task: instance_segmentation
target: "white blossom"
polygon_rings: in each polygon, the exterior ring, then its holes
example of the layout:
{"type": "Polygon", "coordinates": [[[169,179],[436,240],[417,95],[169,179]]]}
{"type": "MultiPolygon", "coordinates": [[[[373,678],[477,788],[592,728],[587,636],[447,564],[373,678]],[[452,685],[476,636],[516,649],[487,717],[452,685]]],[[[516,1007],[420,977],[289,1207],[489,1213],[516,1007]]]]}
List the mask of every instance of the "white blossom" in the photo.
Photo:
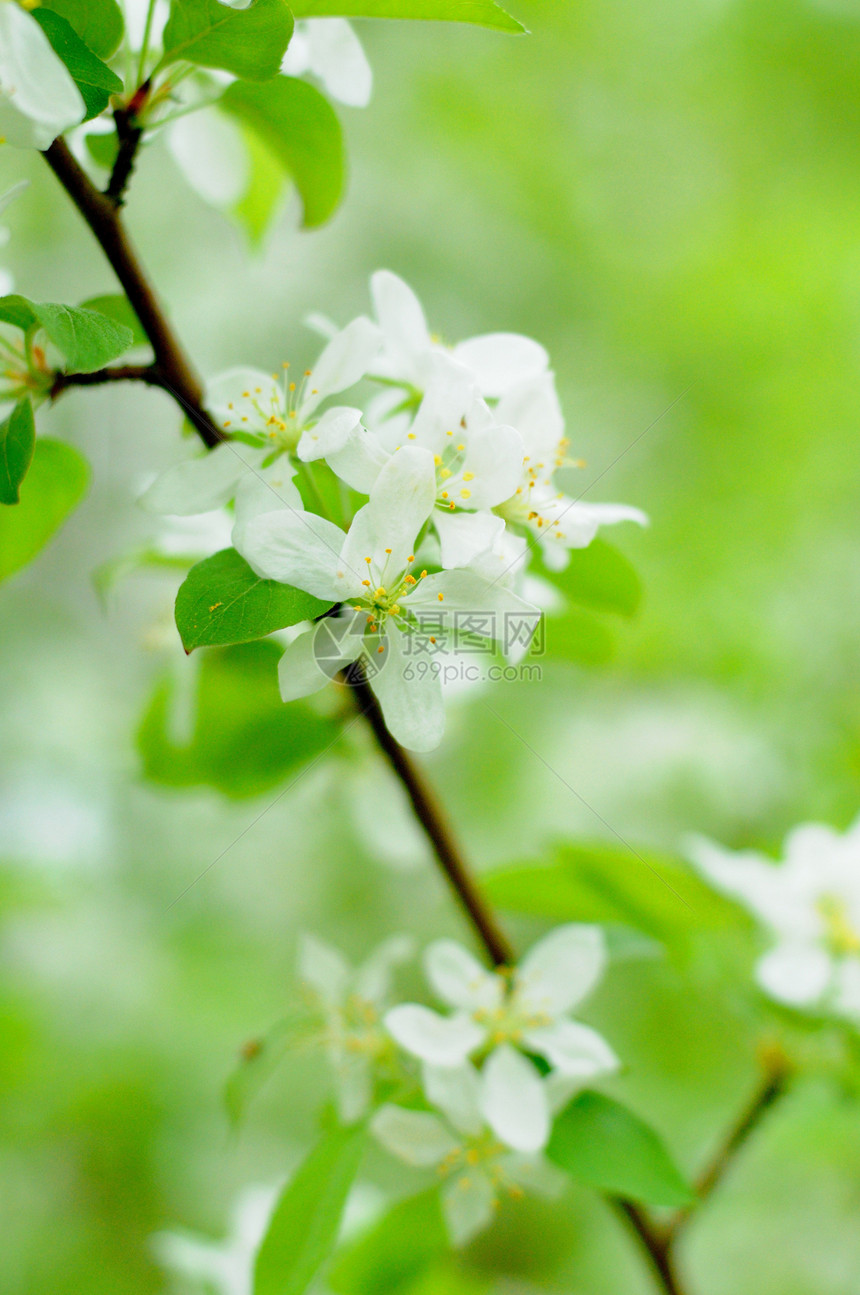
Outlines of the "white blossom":
{"type": "Polygon", "coordinates": [[[281,72],[287,75],[299,77],[309,73],[319,81],[330,97],[348,106],[365,107],[369,103],[372,91],[373,73],[360,41],[348,22],[341,18],[297,20],[292,38],[281,64],[281,72]]]}
{"type": "Polygon", "coordinates": [[[569,549],[587,547],[595,537],[600,526],[627,521],[647,525],[647,516],[638,508],[620,504],[591,503],[569,497],[554,483],[554,474],[560,468],[577,465],[569,456],[569,443],[552,373],[548,371],[514,385],[503,395],[494,411],[498,420],[516,427],[525,446],[520,477],[510,497],[496,506],[495,511],[506,523],[528,530],[539,542],[546,565],[555,571],[567,565],[569,549]]]}
{"type": "Polygon", "coordinates": [[[0,0],[0,140],[21,148],[47,149],[56,137],[82,120],[86,111],[84,101],[68,70],[54,51],[47,37],[35,19],[13,0],[0,0]]]}
{"type": "Polygon", "coordinates": [[[481,394],[486,397],[499,397],[515,383],[537,376],[548,367],[548,357],[544,348],[534,340],[518,334],[503,332],[480,335],[448,348],[431,334],[419,299],[403,280],[389,270],[380,270],[371,277],[371,291],[377,318],[383,334],[383,349],[375,370],[378,375],[403,388],[423,393],[432,377],[433,361],[438,354],[447,354],[473,374],[481,394]]]}
{"type": "MultiPolygon", "coordinates": [[[[469,1062],[451,1070],[428,1065],[423,1067],[423,1084],[428,1101],[442,1112],[444,1117],[387,1103],[374,1114],[370,1129],[387,1150],[412,1166],[435,1168],[442,1179],[442,1204],[448,1230],[455,1245],[463,1245],[490,1223],[502,1193],[519,1198],[527,1189],[546,1195],[558,1195],[563,1188],[565,1177],[539,1154],[542,1144],[525,1125],[517,1130],[520,1135],[513,1144],[496,1127],[496,1073],[504,1068],[517,1069],[528,1064],[521,1055],[507,1046],[498,1050],[480,1073],[469,1062]],[[528,1142],[528,1150],[514,1149],[523,1142],[528,1142]]],[[[536,1077],[537,1084],[547,1083],[536,1077]]]]}
{"type": "Polygon", "coordinates": [[[243,1190],[237,1198],[232,1214],[228,1235],[219,1242],[187,1232],[167,1231],[157,1233],[152,1239],[153,1249],[160,1264],[179,1277],[189,1279],[202,1290],[220,1295],[251,1295],[254,1257],[265,1233],[278,1192],[276,1187],[251,1186],[243,1190]]]}
{"type": "Polygon", "coordinates": [[[314,995],[325,1020],[325,1045],[334,1076],[338,1109],[343,1123],[353,1123],[365,1114],[372,1101],[376,1076],[380,1069],[391,1066],[394,1059],[391,1041],[382,1024],[383,1013],[390,1000],[392,970],[413,955],[413,943],[407,936],[394,936],[382,943],[359,968],[352,968],[338,951],[310,934],[301,939],[298,973],[314,995]]]}
{"type": "Polygon", "coordinates": [[[540,1054],[549,1062],[569,1096],[579,1084],[616,1069],[619,1061],[605,1040],[594,1030],[570,1017],[571,1010],[597,985],[606,964],[605,940],[599,927],[570,924],[556,928],[536,944],[516,969],[488,971],[466,950],[454,941],[442,940],[429,945],[425,955],[425,972],[436,994],[455,1011],[446,1017],[420,1004],[400,1004],[386,1013],[385,1024],[399,1045],[431,1066],[457,1068],[473,1055],[486,1055],[495,1083],[494,1131],[511,1145],[524,1150],[542,1146],[549,1129],[550,1112],[545,1089],[532,1062],[515,1051],[519,1066],[497,1064],[498,1053],[509,1059],[514,1048],[540,1054]],[[532,1135],[523,1135],[524,1126],[532,1129],[532,1135]],[[532,1136],[531,1148],[522,1142],[532,1136]]]}
{"type": "MultiPolygon", "coordinates": [[[[501,580],[494,584],[468,567],[431,574],[416,571],[416,542],[436,502],[436,473],[432,454],[419,446],[404,446],[388,459],[371,490],[369,501],[357,512],[347,533],[317,514],[291,509],[265,513],[252,518],[234,537],[236,546],[259,576],[284,582],[324,599],[345,604],[343,615],[350,618],[343,634],[340,659],[330,658],[331,672],[359,659],[363,653],[384,657],[370,681],[383,709],[389,729],[403,745],[419,750],[430,750],[442,740],[444,711],[439,673],[416,662],[420,637],[414,630],[431,619],[459,613],[482,614],[487,618],[486,638],[501,637],[504,616],[516,615],[534,631],[541,613],[512,592],[501,580]]],[[[318,665],[316,630],[297,637],[283,656],[279,675],[285,702],[321,689],[330,677],[318,665]]]]}
{"type": "Polygon", "coordinates": [[[324,349],[314,369],[308,370],[296,381],[286,367],[282,377],[251,368],[230,368],[207,385],[206,402],[217,425],[233,438],[224,443],[209,452],[166,469],[142,496],[141,505],[154,513],[190,515],[211,510],[236,498],[237,528],[241,528],[250,517],[275,508],[302,509],[301,498],[292,481],[297,468],[293,456],[304,432],[314,427],[323,436],[327,429],[354,428],[361,420],[360,410],[333,406],[319,416],[319,408],[326,399],[359,382],[379,348],[379,332],[369,320],[359,317],[335,336],[324,349]]]}
{"type": "Polygon", "coordinates": [[[784,861],[777,865],[755,851],[732,852],[699,837],[690,841],[689,855],[700,870],[720,890],[740,900],[769,931],[772,946],[757,963],[756,977],[763,990],[777,1001],[796,1007],[829,1011],[860,1021],[860,818],[843,836],[821,823],[798,826],[786,840],[784,861]]]}

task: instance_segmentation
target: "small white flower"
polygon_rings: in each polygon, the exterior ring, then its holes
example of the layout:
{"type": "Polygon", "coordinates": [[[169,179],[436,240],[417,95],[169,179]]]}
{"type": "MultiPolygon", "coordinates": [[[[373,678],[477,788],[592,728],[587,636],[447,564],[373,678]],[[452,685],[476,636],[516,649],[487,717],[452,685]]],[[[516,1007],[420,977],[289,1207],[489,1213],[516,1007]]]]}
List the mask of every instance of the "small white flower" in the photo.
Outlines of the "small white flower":
{"type": "Polygon", "coordinates": [[[16,3],[4,0],[0,4],[0,140],[21,148],[47,149],[55,138],[82,120],[86,111],[83,99],[74,81],[35,19],[16,3]]]}
{"type": "Polygon", "coordinates": [[[434,355],[428,365],[430,382],[417,414],[407,430],[396,424],[382,424],[374,434],[360,426],[318,426],[303,435],[297,452],[301,460],[325,458],[334,471],[354,489],[368,493],[386,460],[403,445],[421,446],[433,455],[436,483],[435,506],[431,518],[440,542],[442,567],[465,566],[493,545],[505,524],[487,511],[510,497],[521,477],[524,451],[522,439],[513,427],[501,425],[481,397],[473,373],[444,354],[434,355]]]}
{"type": "Polygon", "coordinates": [[[265,1233],[278,1192],[276,1187],[250,1186],[239,1194],[232,1212],[230,1229],[226,1239],[215,1241],[189,1233],[168,1231],[158,1233],[151,1239],[155,1255],[162,1266],[178,1276],[193,1281],[200,1289],[223,1295],[251,1295],[254,1257],[265,1233]]]}
{"type": "Polygon", "coordinates": [[[752,851],[733,853],[699,837],[689,842],[689,856],[708,879],[722,891],[739,899],[765,925],[773,939],[773,947],[757,962],[757,981],[769,996],[787,1005],[831,1011],[860,1021],[860,819],[842,836],[823,824],[799,825],[787,838],[784,862],[778,865],[752,851]]]}
{"type": "Polygon", "coordinates": [[[384,337],[383,350],[375,368],[378,375],[407,389],[423,393],[431,380],[434,356],[447,353],[472,373],[481,395],[491,398],[499,397],[515,383],[537,376],[547,368],[548,358],[545,349],[532,339],[518,334],[501,332],[477,336],[447,349],[430,333],[421,303],[413,291],[401,278],[387,270],[380,270],[371,277],[371,291],[377,318],[384,337]]]}
{"type": "Polygon", "coordinates": [[[549,1110],[545,1089],[533,1064],[517,1052],[519,1069],[495,1061],[500,1051],[508,1059],[513,1047],[540,1054],[552,1065],[569,1097],[577,1085],[618,1068],[618,1059],[603,1038],[591,1028],[570,1018],[569,1012],[597,985],[606,964],[605,942],[600,928],[572,924],[556,928],[535,945],[520,965],[510,972],[485,970],[467,950],[449,939],[432,943],[425,953],[425,972],[437,995],[455,1011],[446,1017],[418,1004],[401,1004],[387,1012],[384,1023],[401,1047],[433,1066],[458,1067],[473,1054],[490,1053],[486,1065],[493,1079],[493,1127],[499,1136],[523,1150],[521,1127],[530,1126],[539,1146],[549,1130],[549,1110]]]}
{"type": "Polygon", "coordinates": [[[326,346],[313,370],[307,370],[298,381],[291,379],[287,368],[282,379],[253,368],[232,368],[209,382],[205,399],[215,422],[231,436],[251,437],[252,444],[234,438],[203,455],[171,467],[161,474],[141,498],[142,506],[154,513],[188,515],[209,511],[235,498],[238,530],[253,516],[276,508],[301,509],[301,499],[292,479],[296,471],[293,456],[304,432],[313,427],[319,434],[357,427],[361,418],[360,410],[334,406],[318,417],[319,406],[328,398],[355,384],[363,377],[379,347],[379,332],[369,320],[360,317],[338,333],[326,346]]]}
{"type": "MultiPolygon", "coordinates": [[[[347,533],[318,515],[297,510],[270,512],[252,518],[234,537],[237,548],[260,576],[286,583],[327,600],[343,603],[350,622],[342,639],[339,659],[328,658],[328,673],[319,668],[314,630],[298,637],[285,652],[280,669],[281,691],[285,702],[321,689],[338,669],[368,655],[384,656],[371,680],[391,732],[404,746],[426,751],[438,745],[445,727],[440,673],[425,662],[417,662],[419,635],[414,632],[433,618],[461,613],[486,617],[485,637],[502,637],[505,616],[515,615],[533,630],[539,621],[539,611],[519,598],[501,581],[495,584],[470,569],[414,574],[416,542],[436,502],[436,475],[432,454],[422,447],[405,446],[389,458],[373,486],[368,503],[357,512],[347,533]]],[[[422,636],[432,642],[432,630],[422,636]]]]}
{"type": "Polygon", "coordinates": [[[555,471],[566,466],[574,466],[568,456],[569,442],[555,388],[554,375],[548,371],[511,387],[503,396],[493,412],[498,420],[516,427],[524,443],[525,451],[519,480],[511,496],[497,505],[494,511],[509,524],[528,530],[539,540],[544,560],[550,569],[560,570],[568,563],[568,549],[587,547],[595,537],[600,526],[627,521],[647,525],[647,516],[635,507],[618,504],[589,503],[571,498],[557,488],[553,480],[555,471]]]}
{"type": "MultiPolygon", "coordinates": [[[[371,1121],[371,1131],[387,1149],[410,1165],[435,1168],[444,1180],[441,1203],[453,1244],[462,1246],[490,1223],[502,1193],[518,1197],[527,1189],[546,1195],[557,1195],[564,1188],[565,1176],[538,1153],[546,1138],[539,1139],[524,1125],[516,1129],[520,1137],[512,1144],[496,1127],[495,1073],[507,1066],[514,1070],[529,1065],[513,1048],[501,1048],[479,1073],[468,1062],[453,1070],[424,1065],[423,1082],[427,1099],[443,1113],[445,1120],[430,1112],[411,1110],[389,1104],[379,1109],[371,1121]],[[526,1150],[513,1149],[524,1142],[528,1144],[526,1150]]],[[[546,1083],[525,1075],[523,1083],[546,1083]]]]}
{"type": "Polygon", "coordinates": [[[392,970],[412,956],[415,947],[409,937],[395,936],[382,943],[359,968],[353,969],[337,950],[308,934],[300,940],[299,975],[314,993],[325,1020],[325,1044],[335,1079],[338,1109],[343,1122],[349,1124],[361,1118],[371,1105],[376,1076],[380,1069],[391,1066],[394,1059],[391,1042],[382,1025],[382,1016],[390,999],[392,970]]]}
{"type": "Polygon", "coordinates": [[[322,83],[324,89],[330,97],[348,106],[365,107],[369,103],[372,91],[373,75],[361,43],[349,23],[341,17],[299,20],[281,64],[281,72],[287,75],[299,77],[309,73],[322,83]]]}

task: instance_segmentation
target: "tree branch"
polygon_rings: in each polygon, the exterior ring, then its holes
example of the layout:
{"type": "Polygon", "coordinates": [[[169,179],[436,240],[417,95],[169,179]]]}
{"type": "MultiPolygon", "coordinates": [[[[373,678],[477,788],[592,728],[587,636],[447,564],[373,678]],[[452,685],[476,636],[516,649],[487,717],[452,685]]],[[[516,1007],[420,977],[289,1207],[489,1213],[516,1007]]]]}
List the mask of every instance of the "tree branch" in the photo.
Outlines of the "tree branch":
{"type": "Polygon", "coordinates": [[[420,768],[405,749],[399,745],[387,728],[379,703],[366,680],[356,678],[352,672],[349,679],[354,689],[360,708],[365,715],[381,750],[409,796],[414,812],[430,841],[439,862],[493,964],[499,966],[512,964],[515,960],[513,949],[480,892],[439,802],[420,768]]]}
{"type": "Polygon", "coordinates": [[[613,1203],[636,1237],[654,1275],[658,1280],[665,1295],[685,1295],[675,1263],[671,1236],[655,1224],[641,1207],[626,1199],[616,1198],[613,1203]]]}
{"type": "Polygon", "coordinates": [[[160,386],[178,402],[206,445],[212,447],[225,439],[203,407],[203,391],[202,384],[174,333],[142,268],[125,229],[116,202],[96,188],[60,137],[42,154],[90,228],[117,276],[153,348],[155,358],[150,384],[160,386]]]}
{"type": "Polygon", "coordinates": [[[85,387],[119,382],[138,381],[148,385],[162,386],[160,375],[156,366],[152,364],[144,365],[127,364],[103,368],[92,372],[67,374],[62,372],[57,373],[49,395],[55,400],[65,389],[77,386],[85,387]]]}
{"type": "Polygon", "coordinates": [[[125,193],[135,165],[137,152],[143,133],[143,127],[136,124],[135,114],[130,105],[128,109],[117,108],[113,111],[118,142],[118,150],[105,195],[117,207],[123,206],[125,193]]]}

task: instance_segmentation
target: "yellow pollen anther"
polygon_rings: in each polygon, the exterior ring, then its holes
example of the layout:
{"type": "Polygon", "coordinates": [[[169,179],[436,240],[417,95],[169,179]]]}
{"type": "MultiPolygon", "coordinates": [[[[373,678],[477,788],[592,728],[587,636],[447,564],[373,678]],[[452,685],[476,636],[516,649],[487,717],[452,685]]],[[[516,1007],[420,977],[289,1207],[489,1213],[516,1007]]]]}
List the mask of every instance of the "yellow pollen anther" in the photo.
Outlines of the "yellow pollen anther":
{"type": "Polygon", "coordinates": [[[464,489],[460,491],[460,498],[467,499],[471,497],[471,493],[468,489],[464,489]]]}
{"type": "Polygon", "coordinates": [[[228,402],[227,408],[232,411],[234,407],[234,402],[228,402]]]}
{"type": "Polygon", "coordinates": [[[392,553],[392,549],[391,548],[387,548],[383,551],[385,551],[385,553],[390,555],[392,553]]]}
{"type": "Polygon", "coordinates": [[[428,573],[426,569],[424,569],[420,574],[420,578],[424,578],[426,577],[428,573]]]}
{"type": "Polygon", "coordinates": [[[223,425],[225,429],[230,427],[231,425],[231,420],[226,420],[223,424],[223,425]]]}
{"type": "Polygon", "coordinates": [[[439,474],[442,480],[447,480],[452,474],[450,469],[443,468],[439,474]]]}
{"type": "Polygon", "coordinates": [[[407,439],[412,440],[416,439],[416,438],[415,434],[411,432],[407,434],[407,439]]]}
{"type": "Polygon", "coordinates": [[[250,398],[250,391],[243,391],[242,394],[243,398],[250,398]]]}
{"type": "Polygon", "coordinates": [[[255,394],[260,394],[261,392],[261,388],[259,387],[255,387],[255,394]]]}
{"type": "Polygon", "coordinates": [[[385,597],[386,593],[385,588],[380,586],[375,590],[374,597],[378,598],[385,597]]]}
{"type": "Polygon", "coordinates": [[[436,640],[435,636],[430,636],[430,640],[429,638],[430,643],[435,644],[436,640]]]}
{"type": "Polygon", "coordinates": [[[416,584],[416,580],[411,574],[407,574],[405,578],[405,583],[410,586],[416,584]]]}
{"type": "Polygon", "coordinates": [[[448,498],[448,492],[444,491],[441,496],[444,500],[448,498]]]}
{"type": "Polygon", "coordinates": [[[306,377],[310,377],[311,375],[311,370],[305,370],[304,372],[304,376],[306,377]]]}
{"type": "Polygon", "coordinates": [[[461,444],[458,444],[456,448],[457,448],[458,452],[460,452],[464,451],[466,447],[464,443],[459,443],[461,444]]]}
{"type": "Polygon", "coordinates": [[[444,599],[444,595],[441,591],[437,594],[437,598],[441,603],[444,599]]]}
{"type": "Polygon", "coordinates": [[[361,582],[363,586],[368,587],[369,587],[371,582],[366,579],[361,582]]]}
{"type": "Polygon", "coordinates": [[[384,649],[384,644],[380,644],[377,649],[377,652],[380,653],[384,652],[385,648],[384,649]]]}
{"type": "Polygon", "coordinates": [[[452,437],[453,437],[453,431],[446,431],[446,435],[452,437]]]}
{"type": "Polygon", "coordinates": [[[296,383],[292,381],[289,385],[289,391],[291,392],[295,392],[296,388],[296,383]]]}
{"type": "Polygon", "coordinates": [[[434,465],[437,466],[441,465],[442,460],[440,455],[436,454],[434,457],[434,465]]]}
{"type": "Polygon", "coordinates": [[[277,381],[278,377],[277,373],[272,373],[272,377],[273,381],[277,381]]]}
{"type": "Polygon", "coordinates": [[[370,556],[366,556],[368,557],[365,557],[365,561],[368,565],[371,564],[372,559],[370,556]]]}
{"type": "Polygon", "coordinates": [[[414,560],[414,555],[409,555],[407,559],[408,563],[412,563],[414,560]]]}
{"type": "Polygon", "coordinates": [[[474,473],[470,471],[463,473],[463,481],[466,482],[473,480],[475,475],[474,473]]]}

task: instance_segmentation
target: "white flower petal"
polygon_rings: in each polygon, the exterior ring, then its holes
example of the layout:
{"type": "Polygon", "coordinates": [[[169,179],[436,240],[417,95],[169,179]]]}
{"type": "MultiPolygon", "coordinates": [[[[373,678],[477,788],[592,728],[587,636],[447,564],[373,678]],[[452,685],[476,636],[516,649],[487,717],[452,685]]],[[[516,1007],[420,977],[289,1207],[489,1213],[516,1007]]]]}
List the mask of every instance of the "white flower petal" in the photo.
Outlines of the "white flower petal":
{"type": "Polygon", "coordinates": [[[492,1222],[496,1203],[495,1189],[486,1173],[477,1168],[453,1178],[442,1187],[441,1197],[443,1213],[452,1243],[457,1247],[463,1247],[492,1222]]]}
{"type": "Polygon", "coordinates": [[[601,928],[589,925],[569,924],[554,929],[531,949],[519,966],[515,982],[522,1001],[532,1013],[554,1017],[569,1010],[590,992],[603,974],[607,960],[605,940],[601,928]]]}
{"type": "Polygon", "coordinates": [[[550,1116],[542,1079],[535,1067],[528,1059],[509,1045],[503,1044],[490,1055],[481,1073],[482,1083],[481,1108],[485,1118],[495,1134],[509,1147],[521,1152],[535,1152],[545,1147],[550,1131],[550,1116]]]}
{"type": "Polygon", "coordinates": [[[366,557],[372,558],[370,578],[383,586],[398,576],[406,567],[417,536],[433,507],[435,499],[435,472],[432,456],[426,449],[405,447],[389,458],[380,471],[372,490],[368,504],[361,508],[353,520],[343,551],[344,560],[356,571],[366,568],[366,557]]]}
{"type": "Polygon", "coordinates": [[[502,977],[486,969],[475,957],[454,940],[442,939],[434,942],[427,948],[424,958],[425,973],[436,994],[451,1006],[473,1012],[480,1009],[491,1010],[499,1006],[504,996],[505,988],[502,977]]]}
{"type": "Polygon", "coordinates": [[[570,1184],[570,1176],[541,1155],[528,1155],[514,1152],[500,1158],[499,1167],[505,1177],[526,1191],[531,1192],[549,1199],[558,1199],[570,1184]]]}
{"type": "Polygon", "coordinates": [[[261,430],[274,408],[281,410],[284,404],[282,387],[273,379],[271,374],[248,366],[235,366],[216,375],[206,383],[205,404],[217,426],[222,427],[228,425],[229,432],[251,428],[255,431],[261,430]]]}
{"type": "Polygon", "coordinates": [[[502,503],[513,495],[522,476],[524,447],[520,433],[511,426],[494,425],[469,434],[463,470],[473,474],[473,479],[463,486],[464,477],[461,472],[450,480],[450,497],[460,506],[479,510],[490,508],[502,503]],[[467,499],[463,500],[460,492],[465,487],[470,493],[467,499]]]}
{"type": "Polygon", "coordinates": [[[68,70],[54,51],[46,35],[33,17],[17,4],[0,2],[0,137],[15,147],[47,149],[55,138],[83,119],[86,111],[84,101],[68,70]]]}
{"type": "Polygon", "coordinates": [[[843,959],[837,969],[834,1002],[835,1009],[841,1014],[860,1019],[860,958],[853,956],[843,959]]]}
{"type": "Polygon", "coordinates": [[[187,516],[207,512],[224,505],[233,497],[240,479],[246,470],[243,451],[249,448],[228,442],[198,457],[173,465],[158,477],[140,498],[140,505],[150,513],[187,516]]]}
{"type": "Polygon", "coordinates": [[[686,844],[688,857],[714,886],[745,904],[753,913],[780,935],[793,940],[815,939],[820,929],[820,918],[811,905],[807,896],[789,886],[782,867],[751,851],[731,852],[703,838],[691,837],[686,844]]]}
{"type": "Polygon", "coordinates": [[[359,492],[369,494],[382,468],[390,456],[383,448],[374,434],[366,430],[361,423],[361,412],[356,409],[336,407],[326,412],[315,427],[304,432],[298,446],[298,457],[303,461],[325,458],[329,465],[342,480],[359,492]]]}
{"type": "Polygon", "coordinates": [[[380,348],[381,336],[379,328],[363,315],[352,321],[331,340],[321,354],[307,381],[307,393],[298,410],[299,421],[303,424],[323,400],[352,386],[364,376],[380,348]]]}
{"type": "Polygon", "coordinates": [[[486,1033],[465,1014],[445,1017],[423,1006],[415,1004],[402,1004],[391,1009],[384,1018],[385,1027],[399,1045],[409,1052],[430,1064],[445,1067],[460,1067],[484,1039],[486,1033]]]}
{"type": "Polygon", "coordinates": [[[505,528],[504,519],[488,512],[450,512],[437,508],[432,515],[433,524],[440,541],[441,561],[444,568],[462,567],[472,563],[497,544],[505,528]]]}
{"type": "Polygon", "coordinates": [[[304,507],[300,494],[293,480],[295,469],[288,456],[282,455],[266,469],[249,464],[236,487],[232,541],[235,548],[240,549],[247,524],[255,517],[283,508],[301,512],[304,507]]]}
{"type": "Polygon", "coordinates": [[[458,1143],[439,1118],[429,1113],[410,1110],[387,1103],[377,1111],[370,1122],[370,1130],[385,1148],[408,1164],[421,1167],[436,1166],[457,1148],[458,1143]]]}
{"type": "Polygon", "coordinates": [[[617,1070],[619,1063],[618,1058],[600,1034],[582,1023],[569,1020],[559,1020],[552,1025],[524,1031],[524,1040],[528,1047],[544,1056],[560,1072],[569,1078],[585,1079],[617,1070]]]}
{"type": "Polygon", "coordinates": [[[495,408],[495,415],[500,423],[512,425],[518,430],[525,444],[526,450],[532,461],[551,460],[558,454],[565,429],[565,424],[555,387],[554,373],[547,371],[532,379],[517,384],[508,389],[495,408]]]}
{"type": "Polygon", "coordinates": [[[821,1000],[831,982],[834,971],[833,961],[825,950],[813,944],[785,942],[779,945],[757,962],[756,976],[759,983],[768,994],[779,1001],[794,1006],[801,1007],[814,1005],[821,1000]]]}
{"type": "Polygon", "coordinates": [[[627,521],[632,521],[646,527],[649,523],[649,517],[640,509],[629,505],[610,503],[589,503],[578,500],[571,511],[579,518],[589,518],[598,526],[615,524],[627,521]]]}
{"type": "Polygon", "coordinates": [[[415,751],[430,751],[438,746],[444,734],[445,716],[441,682],[430,658],[410,651],[410,646],[415,642],[411,629],[402,632],[395,627],[388,632],[384,651],[376,658],[383,664],[371,679],[371,686],[381,705],[388,729],[401,745],[415,751]]]}
{"type": "MultiPolygon", "coordinates": [[[[519,641],[529,641],[539,623],[541,614],[538,608],[520,598],[501,579],[493,583],[477,572],[462,567],[437,573],[419,581],[406,600],[409,610],[424,613],[424,622],[429,622],[431,612],[437,613],[442,624],[452,628],[451,615],[473,613],[476,618],[474,632],[506,645],[512,638],[515,629],[519,641]]],[[[469,628],[463,614],[459,615],[457,628],[463,633],[469,628]]]]}
{"type": "Polygon", "coordinates": [[[412,290],[401,278],[388,270],[380,270],[371,277],[371,293],[377,318],[384,334],[385,355],[404,370],[403,376],[409,377],[414,371],[416,357],[429,350],[432,344],[424,313],[419,300],[412,290]]]}
{"type": "Polygon", "coordinates": [[[456,1130],[466,1136],[477,1137],[485,1126],[480,1108],[481,1083],[479,1075],[474,1066],[468,1063],[458,1067],[441,1067],[424,1063],[422,1070],[422,1085],[430,1103],[439,1108],[456,1130]]]}
{"type": "Polygon", "coordinates": [[[300,936],[298,962],[299,974],[302,979],[314,988],[328,1006],[338,1006],[345,997],[352,972],[350,967],[338,950],[309,933],[304,933],[300,936]]]}
{"type": "Polygon", "coordinates": [[[323,599],[335,600],[341,597],[344,585],[360,587],[359,573],[350,571],[341,563],[340,550],[344,537],[343,532],[332,523],[312,513],[299,510],[284,509],[256,516],[247,523],[236,540],[238,550],[259,576],[294,586],[323,599]]]}
{"type": "Polygon", "coordinates": [[[372,1063],[368,1054],[354,1051],[340,1051],[333,1063],[337,1106],[342,1123],[349,1125],[358,1121],[367,1113],[373,1098],[374,1079],[372,1063]]]}
{"type": "Polygon", "coordinates": [[[361,43],[349,23],[341,18],[309,19],[305,25],[309,44],[309,69],[322,83],[329,96],[348,106],[365,107],[369,103],[372,91],[373,74],[361,43]]]}
{"type": "Polygon", "coordinates": [[[394,968],[409,960],[413,956],[415,949],[414,941],[410,936],[396,935],[385,940],[375,949],[358,970],[355,980],[355,992],[364,1000],[378,1004],[384,1001],[390,991],[391,973],[394,968]]]}
{"type": "Polygon", "coordinates": [[[454,349],[454,358],[475,372],[484,396],[500,397],[514,384],[536,377],[547,368],[549,360],[546,350],[534,340],[518,334],[500,332],[478,336],[460,343],[454,349]]]}
{"type": "Polygon", "coordinates": [[[314,648],[315,628],[298,635],[287,647],[280,659],[278,667],[278,675],[281,697],[285,703],[315,694],[328,684],[338,669],[356,659],[360,651],[360,644],[353,656],[347,651],[339,663],[326,657],[326,671],[321,668],[314,648]]]}

